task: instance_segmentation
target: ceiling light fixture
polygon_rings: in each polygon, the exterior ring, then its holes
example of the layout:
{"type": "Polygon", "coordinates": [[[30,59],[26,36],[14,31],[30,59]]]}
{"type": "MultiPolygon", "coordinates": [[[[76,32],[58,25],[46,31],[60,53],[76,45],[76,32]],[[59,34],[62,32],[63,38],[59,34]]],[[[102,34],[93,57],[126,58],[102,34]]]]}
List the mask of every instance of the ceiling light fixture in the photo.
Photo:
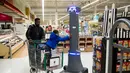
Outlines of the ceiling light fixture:
{"type": "Polygon", "coordinates": [[[42,0],[42,10],[43,22],[44,20],[44,0],[42,0]]]}

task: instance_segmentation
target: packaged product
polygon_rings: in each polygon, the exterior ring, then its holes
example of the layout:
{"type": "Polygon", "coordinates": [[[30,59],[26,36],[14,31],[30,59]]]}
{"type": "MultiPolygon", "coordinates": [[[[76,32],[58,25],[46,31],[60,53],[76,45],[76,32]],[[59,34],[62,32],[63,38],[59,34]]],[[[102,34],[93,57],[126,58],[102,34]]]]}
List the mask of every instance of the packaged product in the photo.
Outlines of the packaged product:
{"type": "Polygon", "coordinates": [[[123,45],[124,47],[128,47],[129,43],[128,44],[128,40],[124,40],[123,45]]]}
{"type": "Polygon", "coordinates": [[[128,59],[128,54],[127,53],[123,53],[123,59],[126,59],[124,60],[128,59]]]}
{"type": "Polygon", "coordinates": [[[96,70],[100,71],[101,69],[101,64],[98,62],[96,62],[96,70]]]}
{"type": "Polygon", "coordinates": [[[128,59],[130,59],[130,53],[128,53],[128,59]]]}
{"type": "Polygon", "coordinates": [[[96,38],[96,42],[97,46],[101,46],[102,41],[101,38],[96,38]]]}
{"type": "Polygon", "coordinates": [[[128,62],[127,65],[127,71],[130,71],[130,62],[128,62]]]}
{"type": "Polygon", "coordinates": [[[120,41],[119,39],[118,44],[123,45],[123,41],[121,39],[120,41]]]}
{"type": "Polygon", "coordinates": [[[118,51],[121,51],[120,47],[119,49],[118,47],[118,51]]]}
{"type": "Polygon", "coordinates": [[[123,63],[123,66],[122,71],[127,71],[127,63],[123,63]]]}
{"type": "Polygon", "coordinates": [[[130,47],[130,39],[129,41],[129,49],[130,47]]]}
{"type": "Polygon", "coordinates": [[[118,63],[116,66],[116,71],[117,73],[120,69],[120,65],[118,63]]]}
{"type": "Polygon", "coordinates": [[[121,53],[117,53],[117,59],[121,59],[121,53]]]}
{"type": "Polygon", "coordinates": [[[100,51],[96,51],[97,57],[99,59],[101,59],[101,52],[100,51]]]}

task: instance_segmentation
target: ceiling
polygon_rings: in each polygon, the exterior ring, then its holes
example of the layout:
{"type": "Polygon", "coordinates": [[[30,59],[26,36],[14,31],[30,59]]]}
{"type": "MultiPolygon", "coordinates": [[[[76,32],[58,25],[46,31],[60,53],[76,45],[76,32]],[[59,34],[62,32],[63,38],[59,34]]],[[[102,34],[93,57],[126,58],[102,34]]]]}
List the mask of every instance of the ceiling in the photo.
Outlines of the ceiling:
{"type": "MultiPolygon", "coordinates": [[[[45,23],[48,22],[50,21],[48,20],[53,20],[54,22],[55,17],[55,13],[57,9],[58,14],[58,18],[60,18],[66,15],[67,13],[67,7],[73,4],[82,7],[86,5],[91,3],[92,2],[96,0],[44,0],[45,5],[44,12],[45,10],[44,15],[45,15],[44,17],[45,23]]],[[[120,7],[127,5],[130,5],[130,1],[128,0],[108,0],[110,1],[104,0],[100,0],[99,2],[92,5],[88,6],[82,10],[81,14],[79,15],[84,16],[86,16],[94,13],[95,12],[103,12],[105,8],[105,7],[107,4],[110,9],[112,5],[114,3],[115,3],[117,8],[120,7]]],[[[30,6],[32,10],[35,14],[37,17],[42,18],[42,0],[26,0],[27,2],[30,6]]]]}

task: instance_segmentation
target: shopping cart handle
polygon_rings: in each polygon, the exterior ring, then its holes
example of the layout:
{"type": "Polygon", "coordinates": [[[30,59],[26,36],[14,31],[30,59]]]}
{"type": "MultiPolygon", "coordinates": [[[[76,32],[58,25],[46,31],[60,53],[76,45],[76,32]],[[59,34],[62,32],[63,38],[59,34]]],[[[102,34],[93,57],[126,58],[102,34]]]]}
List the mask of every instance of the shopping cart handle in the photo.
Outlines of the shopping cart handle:
{"type": "Polygon", "coordinates": [[[45,52],[43,53],[48,54],[50,52],[45,52]]]}

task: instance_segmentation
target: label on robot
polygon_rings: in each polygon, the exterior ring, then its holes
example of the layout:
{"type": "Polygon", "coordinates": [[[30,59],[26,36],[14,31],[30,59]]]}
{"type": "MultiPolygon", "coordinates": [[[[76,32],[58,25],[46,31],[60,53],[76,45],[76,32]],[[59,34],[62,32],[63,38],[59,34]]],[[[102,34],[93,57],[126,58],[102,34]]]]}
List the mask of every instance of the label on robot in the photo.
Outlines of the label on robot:
{"type": "Polygon", "coordinates": [[[74,29],[76,29],[76,26],[71,27],[74,29]]]}
{"type": "Polygon", "coordinates": [[[76,13],[76,8],[77,7],[74,6],[70,7],[68,11],[71,12],[75,11],[76,13]]]}

